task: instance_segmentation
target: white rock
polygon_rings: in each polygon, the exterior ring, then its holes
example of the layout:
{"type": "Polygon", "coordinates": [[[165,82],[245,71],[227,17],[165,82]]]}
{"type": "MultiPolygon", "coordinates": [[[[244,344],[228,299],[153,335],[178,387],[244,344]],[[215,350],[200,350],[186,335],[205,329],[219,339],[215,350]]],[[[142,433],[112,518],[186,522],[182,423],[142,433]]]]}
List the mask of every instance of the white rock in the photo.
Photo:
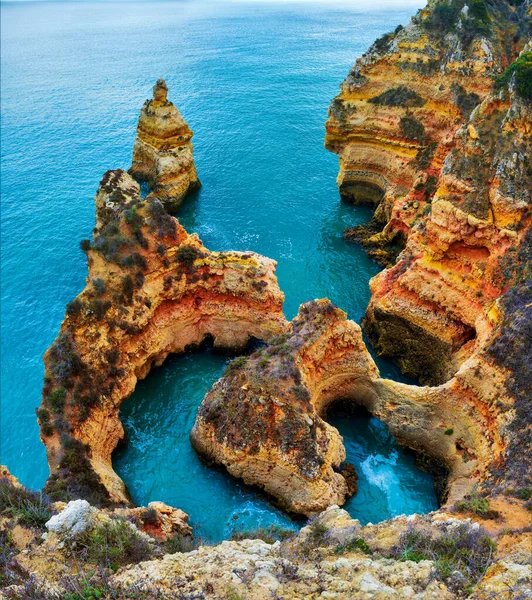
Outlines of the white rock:
{"type": "Polygon", "coordinates": [[[381,583],[369,573],[365,573],[359,580],[359,587],[360,591],[368,593],[384,593],[394,597],[398,593],[392,588],[381,583]]]}
{"type": "Polygon", "coordinates": [[[72,538],[84,532],[93,525],[98,510],[90,505],[86,500],[76,500],[68,503],[64,510],[57,515],[52,516],[50,520],[45,525],[49,532],[55,532],[59,537],[66,538],[72,538]]]}
{"type": "Polygon", "coordinates": [[[278,588],[280,584],[276,577],[269,571],[264,568],[257,571],[253,579],[252,583],[254,584],[268,589],[274,591],[278,588]]]}

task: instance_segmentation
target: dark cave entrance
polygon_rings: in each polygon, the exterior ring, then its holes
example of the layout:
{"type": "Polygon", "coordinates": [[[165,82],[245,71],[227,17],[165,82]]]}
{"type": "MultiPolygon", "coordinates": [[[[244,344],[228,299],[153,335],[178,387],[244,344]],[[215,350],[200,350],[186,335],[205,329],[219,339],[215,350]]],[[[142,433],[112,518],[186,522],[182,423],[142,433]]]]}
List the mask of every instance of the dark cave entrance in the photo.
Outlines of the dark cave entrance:
{"type": "Polygon", "coordinates": [[[372,182],[361,180],[350,180],[345,182],[344,182],[339,186],[339,190],[342,200],[355,205],[368,205],[376,208],[382,199],[385,192],[384,188],[372,182]]]}

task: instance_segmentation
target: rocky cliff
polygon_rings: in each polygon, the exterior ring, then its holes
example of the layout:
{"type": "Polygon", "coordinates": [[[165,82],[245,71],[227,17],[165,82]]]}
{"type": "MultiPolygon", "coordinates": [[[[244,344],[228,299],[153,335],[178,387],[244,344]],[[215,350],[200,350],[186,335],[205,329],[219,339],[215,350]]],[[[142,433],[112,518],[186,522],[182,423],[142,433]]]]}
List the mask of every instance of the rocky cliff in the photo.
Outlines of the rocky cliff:
{"type": "MultiPolygon", "coordinates": [[[[326,422],[328,406],[339,400],[364,408],[387,424],[395,438],[403,445],[416,451],[427,469],[434,471],[440,499],[449,510],[480,484],[491,490],[498,481],[496,476],[509,453],[517,453],[523,442],[504,431],[516,418],[510,394],[503,396],[508,380],[505,370],[482,355],[473,356],[464,368],[446,383],[436,387],[408,385],[380,378],[378,370],[363,342],[360,327],[326,299],[302,305],[288,332],[248,358],[234,361],[203,401],[191,436],[194,447],[209,460],[224,465],[231,474],[264,489],[289,511],[309,516],[317,513],[334,503],[343,504],[354,479],[352,467],[346,469],[342,437],[326,422]]],[[[529,469],[524,468],[520,479],[514,482],[519,488],[528,486],[529,469]]]]}
{"type": "Polygon", "coordinates": [[[86,288],[68,306],[59,335],[45,355],[45,380],[42,403],[38,412],[42,439],[46,446],[51,474],[46,490],[55,498],[84,497],[99,501],[127,502],[126,488],[111,467],[111,453],[124,434],[118,415],[120,403],[132,393],[138,379],[144,378],[154,366],[160,365],[170,353],[178,353],[211,337],[215,346],[232,350],[244,347],[250,338],[268,339],[284,330],[285,320],[282,311],[283,296],[277,285],[274,261],[252,253],[232,252],[208,252],[196,235],[189,235],[175,218],[168,215],[156,198],[141,199],[138,184],[124,171],[116,170],[105,173],[96,196],[96,225],[92,242],[84,240],[81,247],[87,252],[89,272],[86,288]]]}
{"type": "Polygon", "coordinates": [[[340,93],[332,102],[326,127],[326,147],[339,155],[340,167],[338,182],[341,197],[355,203],[368,203],[376,207],[374,218],[368,226],[346,231],[346,237],[365,244],[376,259],[388,267],[403,246],[413,225],[424,218],[436,189],[438,178],[448,154],[457,145],[455,134],[468,119],[472,111],[491,92],[494,77],[503,71],[523,47],[529,34],[530,2],[502,2],[452,0],[448,2],[433,0],[405,27],[401,27],[377,40],[357,62],[342,85],[340,93]]]}
{"type": "Polygon", "coordinates": [[[371,241],[384,247],[400,233],[406,244],[395,263],[371,281],[372,294],[364,325],[379,354],[395,358],[406,373],[433,387],[400,384],[380,379],[355,324],[325,301],[303,305],[287,336],[238,365],[217,383],[201,407],[191,439],[198,451],[248,482],[259,485],[290,510],[309,515],[346,498],[347,482],[338,471],[344,456],[337,434],[323,421],[328,404],[341,398],[362,405],[385,422],[400,443],[422,454],[439,476],[441,498],[450,506],[480,484],[486,495],[514,488],[529,489],[531,473],[526,447],[530,444],[530,331],[531,248],[532,130],[531,56],[529,47],[499,76],[492,78],[513,52],[502,32],[514,31],[514,43],[524,44],[517,32],[527,23],[525,2],[518,9],[502,4],[487,6],[483,18],[489,31],[469,22],[478,7],[470,13],[462,9],[452,30],[436,31],[434,23],[444,15],[441,3],[432,3],[406,28],[376,44],[352,71],[331,109],[326,143],[340,152],[340,193],[351,200],[377,203],[377,214],[388,216],[384,230],[371,241]],[[418,47],[426,54],[438,42],[440,66],[432,72],[422,67],[418,47]],[[434,85],[435,98],[448,96],[440,111],[420,94],[434,85]],[[457,94],[470,99],[470,110],[459,112],[455,105],[457,94]],[[415,144],[407,141],[407,124],[421,132],[415,144]],[[466,43],[464,29],[471,26],[474,34],[466,43]],[[458,78],[471,88],[457,92],[458,78]],[[420,87],[406,88],[404,76],[420,87]],[[393,64],[412,58],[412,65],[393,64]],[[389,88],[375,96],[383,84],[389,88]]]}
{"type": "Polygon", "coordinates": [[[133,161],[129,172],[137,181],[149,183],[150,191],[149,198],[158,199],[169,212],[176,212],[187,193],[200,187],[193,158],[192,132],[175,105],[167,99],[168,87],[163,79],[159,79],[153,87],[153,99],[146,101],[141,110],[133,152],[133,161]]]}
{"type": "Polygon", "coordinates": [[[429,600],[484,599],[514,600],[529,597],[532,569],[529,563],[530,532],[522,529],[523,510],[513,505],[490,532],[480,518],[457,518],[438,515],[400,517],[375,525],[363,526],[338,507],[332,506],[297,533],[272,528],[260,530],[214,546],[195,546],[186,533],[174,528],[171,535],[156,536],[168,511],[161,512],[159,507],[116,511],[96,509],[83,500],[52,504],[0,477],[0,538],[4,546],[0,558],[0,580],[5,598],[12,600],[59,600],[79,598],[182,600],[191,598],[265,600],[272,598],[401,599],[429,600]],[[30,523],[20,516],[19,506],[34,507],[39,503],[40,521],[30,523]]]}
{"type": "Polygon", "coordinates": [[[363,325],[378,354],[394,358],[406,374],[432,386],[457,385],[456,394],[476,405],[475,412],[486,419],[486,427],[493,431],[501,419],[512,424],[501,428],[505,447],[497,473],[499,478],[512,471],[523,486],[530,483],[530,470],[521,450],[530,442],[530,413],[523,399],[532,393],[529,358],[531,352],[528,322],[531,254],[531,211],[532,54],[529,40],[531,3],[468,2],[431,2],[407,26],[377,41],[352,70],[332,104],[327,125],[327,146],[340,154],[339,189],[343,196],[356,202],[371,202],[377,207],[371,224],[346,232],[346,236],[365,245],[372,255],[389,267],[371,281],[372,296],[363,325]]]}
{"type": "Polygon", "coordinates": [[[327,300],[308,302],[289,325],[284,320],[274,261],[249,253],[211,253],[166,213],[158,198],[168,202],[186,192],[194,176],[188,127],[167,104],[165,85],[159,83],[141,115],[132,174],[151,183],[152,193],[142,201],[137,183],[121,170],[106,173],[96,197],[97,221],[93,240],[81,243],[88,256],[89,272],[86,289],[68,307],[60,334],[45,356],[46,374],[39,419],[52,473],[45,490],[54,498],[87,497],[101,505],[128,502],[127,490],[112,469],[110,454],[123,433],[117,411],[136,383],[167,356],[211,337],[217,347],[242,348],[251,335],[268,343],[250,357],[236,359],[204,399],[190,438],[201,455],[270,494],[284,509],[313,518],[297,535],[271,529],[213,546],[192,545],[185,514],[163,505],[135,509],[56,503],[26,491],[8,477],[0,477],[1,581],[9,598],[102,597],[203,598],[433,598],[510,599],[530,597],[531,422],[531,201],[532,65],[529,35],[530,0],[431,0],[409,25],[379,39],[352,69],[330,109],[326,146],[340,155],[339,190],[345,200],[375,205],[373,222],[346,235],[364,244],[387,268],[371,282],[372,296],[363,325],[379,353],[396,359],[404,371],[427,385],[409,385],[382,379],[357,326],[327,300]],[[326,422],[327,409],[339,399],[368,410],[387,424],[394,436],[436,474],[442,508],[431,515],[403,517],[364,527],[336,506],[356,490],[356,473],[346,464],[341,435],[326,422]]]}

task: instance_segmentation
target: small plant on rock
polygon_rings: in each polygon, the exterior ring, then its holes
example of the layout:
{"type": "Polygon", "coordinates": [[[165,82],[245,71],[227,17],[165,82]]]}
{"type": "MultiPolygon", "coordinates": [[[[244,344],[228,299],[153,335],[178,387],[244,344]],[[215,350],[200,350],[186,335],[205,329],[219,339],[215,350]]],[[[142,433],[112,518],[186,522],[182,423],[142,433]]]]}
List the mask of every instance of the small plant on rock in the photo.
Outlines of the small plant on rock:
{"type": "Polygon", "coordinates": [[[43,528],[45,523],[50,519],[53,513],[52,507],[49,499],[41,493],[32,492],[21,487],[15,486],[6,478],[0,478],[0,514],[9,517],[16,517],[21,525],[30,527],[43,528]]]}
{"type": "Polygon", "coordinates": [[[475,486],[469,495],[465,496],[465,499],[456,503],[454,507],[455,511],[460,512],[471,512],[484,518],[495,518],[499,515],[497,512],[490,509],[489,499],[483,497],[478,493],[477,486],[475,486]]]}
{"type": "Polygon", "coordinates": [[[76,545],[73,551],[79,557],[99,566],[115,570],[120,566],[127,564],[136,563],[150,559],[153,555],[153,548],[148,539],[139,533],[134,526],[121,517],[104,521],[76,538],[76,545]]]}

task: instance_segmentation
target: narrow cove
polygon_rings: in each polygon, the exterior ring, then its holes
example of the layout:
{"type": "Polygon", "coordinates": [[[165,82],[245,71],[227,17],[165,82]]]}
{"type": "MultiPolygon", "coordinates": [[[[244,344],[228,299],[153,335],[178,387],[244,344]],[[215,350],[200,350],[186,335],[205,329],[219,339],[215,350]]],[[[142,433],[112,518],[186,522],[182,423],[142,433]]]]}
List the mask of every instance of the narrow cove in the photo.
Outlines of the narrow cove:
{"type": "MultiPolygon", "coordinates": [[[[199,134],[195,137],[196,162],[204,188],[190,196],[176,215],[188,231],[197,231],[205,244],[217,249],[253,250],[276,259],[280,287],[286,295],[284,310],[290,320],[297,312],[300,302],[327,296],[359,323],[370,297],[368,282],[380,269],[359,246],[347,243],[341,236],[345,228],[366,222],[372,215],[371,208],[341,203],[335,183],[336,158],[323,149],[323,128],[328,97],[335,92],[325,69],[327,58],[320,57],[315,43],[319,25],[309,10],[307,23],[295,22],[304,34],[300,40],[285,31],[286,56],[274,55],[269,44],[259,45],[250,59],[262,63],[255,73],[254,86],[261,90],[260,101],[251,97],[252,92],[246,86],[236,119],[230,95],[220,97],[217,107],[220,128],[225,122],[231,142],[202,149],[199,134]],[[219,163],[213,160],[223,147],[228,153],[218,155],[219,163]],[[234,179],[230,186],[223,176],[234,179]],[[290,89],[291,99],[283,93],[290,89]]],[[[210,468],[202,463],[190,445],[189,436],[201,400],[232,358],[208,349],[169,358],[161,368],[153,370],[121,408],[121,416],[129,441],[115,452],[113,465],[139,506],[158,498],[189,513],[196,535],[213,542],[228,538],[234,533],[274,525],[286,528],[299,528],[304,521],[293,521],[270,503],[269,499],[219,470],[210,468]]],[[[427,512],[438,507],[431,476],[416,468],[413,457],[405,454],[382,423],[371,416],[346,415],[333,409],[330,421],[343,435],[349,461],[357,466],[360,492],[345,505],[352,515],[363,523],[380,521],[402,513],[427,512]]],[[[222,89],[241,85],[240,67],[228,57],[225,72],[219,74],[222,89]]],[[[402,380],[397,367],[390,362],[378,361],[383,376],[402,380]]],[[[273,26],[280,15],[273,10],[267,14],[268,34],[274,36],[273,26]]],[[[241,15],[252,29],[258,25],[250,15],[241,15]]],[[[199,115],[197,131],[201,132],[203,115],[199,115]]]]}
{"type": "MultiPolygon", "coordinates": [[[[370,296],[368,282],[380,269],[361,249],[342,240],[343,229],[368,221],[372,210],[341,203],[336,185],[337,158],[323,148],[326,110],[347,70],[372,41],[410,18],[411,10],[382,12],[315,6],[180,5],[171,3],[131,5],[126,14],[111,2],[92,12],[82,4],[50,5],[51,15],[37,35],[21,27],[6,41],[5,148],[6,159],[2,183],[5,200],[4,276],[7,282],[2,314],[10,326],[2,342],[14,358],[5,362],[2,424],[6,431],[20,426],[21,436],[2,436],[2,458],[25,485],[42,487],[48,471],[34,413],[41,393],[43,352],[55,337],[66,303],[81,290],[86,272],[85,257],[76,250],[80,239],[88,237],[94,224],[93,196],[103,172],[110,167],[128,168],[138,111],[157,77],[164,75],[171,89],[170,96],[194,130],[195,158],[203,189],[188,198],[177,216],[188,231],[197,233],[211,250],[252,250],[278,260],[279,285],[286,295],[285,314],[290,320],[302,302],[326,296],[360,323],[370,296]],[[65,104],[61,118],[35,122],[33,103],[42,108],[65,104]],[[39,252],[19,247],[15,230],[46,239],[39,252]],[[28,136],[37,141],[22,158],[19,152],[28,136]],[[73,90],[70,69],[74,63],[81,74],[73,90]],[[101,30],[106,32],[104,45],[90,42],[101,30]],[[21,260],[32,267],[32,277],[18,267],[21,260]],[[26,311],[28,298],[42,310],[26,311]],[[62,235],[49,235],[59,223],[62,235]],[[80,32],[71,23],[84,23],[80,32]],[[15,358],[28,355],[26,363],[15,358]]],[[[198,407],[205,393],[222,373],[229,357],[207,351],[169,358],[162,367],[153,371],[123,406],[121,413],[130,444],[116,451],[114,465],[138,504],[161,500],[187,511],[198,534],[215,542],[236,531],[276,523],[289,528],[298,526],[255,492],[199,462],[187,439],[198,407]]],[[[400,509],[377,484],[379,514],[350,509],[362,521],[384,519],[397,512],[436,509],[431,483],[413,464],[408,467],[419,502],[400,509]]],[[[347,420],[338,425],[349,449],[359,428],[371,433],[359,462],[369,465],[391,454],[379,453],[380,435],[371,435],[372,426],[347,420]]],[[[39,6],[9,6],[10,20],[38,22],[39,6]]],[[[393,364],[379,362],[382,375],[396,380],[401,376],[393,364]]],[[[402,490],[400,479],[393,491],[402,490]]]]}

